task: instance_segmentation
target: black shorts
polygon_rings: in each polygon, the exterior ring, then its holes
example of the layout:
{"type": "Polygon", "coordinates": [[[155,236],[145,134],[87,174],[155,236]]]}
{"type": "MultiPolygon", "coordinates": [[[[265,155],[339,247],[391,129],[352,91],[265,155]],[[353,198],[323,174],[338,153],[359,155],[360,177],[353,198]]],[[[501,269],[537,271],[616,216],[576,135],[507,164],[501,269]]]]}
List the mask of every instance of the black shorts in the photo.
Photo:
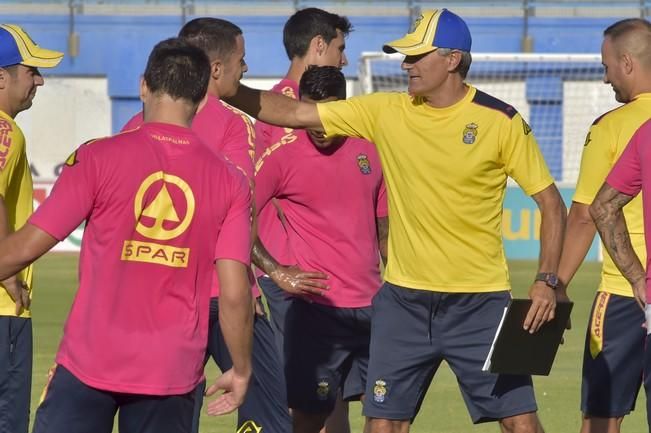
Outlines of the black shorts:
{"type": "Polygon", "coordinates": [[[47,388],[45,399],[36,412],[33,433],[112,433],[114,418],[119,408],[118,421],[120,433],[187,433],[191,428],[194,404],[194,391],[182,395],[158,396],[118,393],[96,389],[83,383],[64,367],[59,364],[47,388]]]}
{"type": "MultiPolygon", "coordinates": [[[[269,433],[283,433],[291,431],[291,420],[288,409],[284,374],[277,349],[274,342],[274,335],[270,324],[265,316],[255,315],[253,329],[252,364],[252,375],[244,402],[238,411],[237,431],[248,432],[263,431],[269,433]]],[[[210,306],[208,357],[212,357],[223,372],[232,367],[232,361],[222,335],[219,320],[218,298],[212,298],[210,306]]],[[[198,433],[203,386],[197,392],[197,405],[195,412],[192,431],[198,433]]],[[[259,297],[256,301],[262,306],[259,297]]]]}
{"type": "Polygon", "coordinates": [[[259,288],[264,295],[269,309],[270,320],[274,334],[277,349],[279,353],[282,365],[284,363],[283,359],[284,355],[284,343],[285,325],[287,310],[293,301],[293,297],[283,290],[269,277],[262,276],[257,279],[259,288]]]}
{"type": "Polygon", "coordinates": [[[0,432],[27,433],[29,423],[31,388],[32,360],[32,319],[7,316],[0,316],[0,432]]]}
{"type": "Polygon", "coordinates": [[[359,399],[364,392],[369,353],[371,308],[342,308],[327,306],[295,299],[288,310],[285,333],[285,351],[287,386],[289,407],[308,413],[329,413],[333,410],[339,388],[345,401],[359,399]]]}
{"type": "Polygon", "coordinates": [[[624,416],[633,410],[642,381],[644,350],[646,331],[643,327],[645,319],[644,312],[633,298],[598,291],[594,301],[586,335],[584,352],[581,394],[581,410],[587,416],[607,418],[624,416]]]}
{"type": "Polygon", "coordinates": [[[395,420],[410,420],[415,417],[436,371],[444,359],[456,376],[466,405],[474,423],[492,421],[537,410],[531,377],[522,375],[501,375],[481,371],[504,310],[510,299],[510,292],[474,293],[444,293],[404,288],[386,282],[373,300],[373,311],[369,369],[363,413],[368,417],[395,420]]]}

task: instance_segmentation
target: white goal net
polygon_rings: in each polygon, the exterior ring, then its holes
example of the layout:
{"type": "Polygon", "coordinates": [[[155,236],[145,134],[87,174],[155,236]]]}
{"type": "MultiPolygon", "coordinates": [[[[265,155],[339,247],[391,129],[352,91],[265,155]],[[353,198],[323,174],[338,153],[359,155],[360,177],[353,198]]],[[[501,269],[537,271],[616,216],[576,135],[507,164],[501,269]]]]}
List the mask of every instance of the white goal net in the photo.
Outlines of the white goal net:
{"type": "MultiPolygon", "coordinates": [[[[473,61],[467,80],[479,89],[514,106],[529,123],[534,132],[552,173],[558,182],[566,186],[575,185],[578,176],[581,154],[588,129],[594,120],[603,113],[619,105],[610,86],[603,83],[603,69],[599,55],[581,54],[473,54],[473,61]]],[[[379,53],[364,53],[361,58],[359,79],[363,94],[378,91],[405,91],[407,87],[406,73],[400,69],[402,56],[379,53]]]]}

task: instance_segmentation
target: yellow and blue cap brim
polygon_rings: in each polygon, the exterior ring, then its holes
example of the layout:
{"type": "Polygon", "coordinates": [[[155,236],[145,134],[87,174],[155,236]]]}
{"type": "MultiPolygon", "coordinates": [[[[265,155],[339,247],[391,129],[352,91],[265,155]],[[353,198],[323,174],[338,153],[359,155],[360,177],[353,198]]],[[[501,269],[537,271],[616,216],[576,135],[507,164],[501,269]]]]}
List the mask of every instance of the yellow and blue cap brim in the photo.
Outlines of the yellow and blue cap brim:
{"type": "Polygon", "coordinates": [[[387,53],[398,53],[411,56],[424,54],[440,48],[447,48],[470,52],[472,42],[469,30],[465,22],[460,17],[446,9],[436,10],[423,11],[416,21],[414,29],[403,37],[387,43],[383,47],[383,51],[387,53]]]}
{"type": "Polygon", "coordinates": [[[51,50],[43,48],[37,45],[22,28],[16,25],[8,24],[2,24],[0,27],[0,67],[21,64],[28,66],[44,68],[51,68],[57,66],[62,60],[64,53],[59,51],[51,50]]]}

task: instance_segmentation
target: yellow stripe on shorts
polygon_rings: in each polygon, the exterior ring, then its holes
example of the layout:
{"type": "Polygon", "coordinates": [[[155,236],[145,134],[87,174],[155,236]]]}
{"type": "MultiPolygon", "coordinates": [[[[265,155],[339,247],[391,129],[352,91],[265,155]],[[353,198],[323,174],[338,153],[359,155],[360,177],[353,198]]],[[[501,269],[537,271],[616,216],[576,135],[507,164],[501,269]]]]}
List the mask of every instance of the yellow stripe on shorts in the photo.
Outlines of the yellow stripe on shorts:
{"type": "Polygon", "coordinates": [[[47,380],[43,390],[39,399],[39,401],[38,405],[42,404],[45,399],[47,395],[48,390],[56,369],[58,364],[54,364],[48,371],[47,376],[47,380]]]}
{"type": "Polygon", "coordinates": [[[601,352],[603,348],[604,334],[604,324],[607,307],[611,293],[599,292],[596,301],[590,324],[590,343],[589,341],[590,354],[594,360],[601,352]]]}

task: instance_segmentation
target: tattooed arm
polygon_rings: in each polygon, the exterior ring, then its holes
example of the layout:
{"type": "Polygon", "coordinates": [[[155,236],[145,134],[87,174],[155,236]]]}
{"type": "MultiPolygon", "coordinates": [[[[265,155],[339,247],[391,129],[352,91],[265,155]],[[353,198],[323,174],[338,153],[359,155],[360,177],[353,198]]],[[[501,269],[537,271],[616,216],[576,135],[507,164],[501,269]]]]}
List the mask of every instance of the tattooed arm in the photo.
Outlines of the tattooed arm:
{"type": "Polygon", "coordinates": [[[387,263],[388,251],[388,239],[389,225],[389,221],[388,217],[376,217],[377,233],[379,248],[380,255],[384,266],[386,267],[387,263]]]}
{"type": "Polygon", "coordinates": [[[614,262],[625,278],[631,283],[636,299],[643,309],[646,302],[646,276],[644,268],[633,249],[623,212],[623,207],[635,197],[620,192],[604,182],[604,184],[590,207],[590,213],[601,236],[603,243],[614,262]]]}

